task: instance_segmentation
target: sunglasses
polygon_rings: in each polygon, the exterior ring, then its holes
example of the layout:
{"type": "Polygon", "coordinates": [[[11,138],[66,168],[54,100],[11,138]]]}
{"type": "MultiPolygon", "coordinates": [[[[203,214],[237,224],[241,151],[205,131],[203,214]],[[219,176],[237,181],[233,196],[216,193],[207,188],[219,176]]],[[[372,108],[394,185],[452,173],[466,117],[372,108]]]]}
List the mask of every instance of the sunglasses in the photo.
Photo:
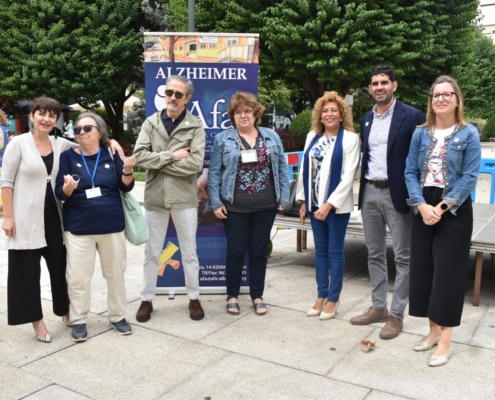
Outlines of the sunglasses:
{"type": "Polygon", "coordinates": [[[171,90],[165,90],[165,92],[166,96],[171,97],[175,94],[176,99],[178,99],[178,100],[184,97],[184,94],[180,92],[171,90]]]}
{"type": "Polygon", "coordinates": [[[77,135],[79,135],[83,129],[85,133],[87,133],[91,132],[93,127],[99,130],[100,129],[96,126],[92,125],[86,125],[82,127],[77,127],[74,129],[74,133],[77,135]]]}

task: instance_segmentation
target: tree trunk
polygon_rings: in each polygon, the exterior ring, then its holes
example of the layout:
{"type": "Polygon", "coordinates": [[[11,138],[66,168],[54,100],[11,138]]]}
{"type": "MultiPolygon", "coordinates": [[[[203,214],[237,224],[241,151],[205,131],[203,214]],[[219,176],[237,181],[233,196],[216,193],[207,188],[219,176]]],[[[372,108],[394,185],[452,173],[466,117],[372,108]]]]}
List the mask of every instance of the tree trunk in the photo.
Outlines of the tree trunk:
{"type": "Polygon", "coordinates": [[[112,135],[114,139],[121,143],[124,139],[123,118],[123,109],[125,101],[129,97],[123,97],[115,101],[107,100],[103,101],[106,110],[108,115],[108,120],[107,122],[112,131],[112,135]]]}

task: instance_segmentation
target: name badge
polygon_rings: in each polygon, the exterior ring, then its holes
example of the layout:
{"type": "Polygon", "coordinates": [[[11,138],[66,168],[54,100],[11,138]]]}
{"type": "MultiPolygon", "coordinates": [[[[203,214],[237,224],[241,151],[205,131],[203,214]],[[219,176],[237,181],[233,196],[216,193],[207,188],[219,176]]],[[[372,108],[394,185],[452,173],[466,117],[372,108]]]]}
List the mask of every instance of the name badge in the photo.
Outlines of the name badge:
{"type": "Polygon", "coordinates": [[[94,187],[96,188],[87,189],[86,191],[86,195],[88,199],[95,198],[95,197],[99,197],[102,195],[99,187],[94,187]]]}
{"type": "Polygon", "coordinates": [[[242,162],[245,163],[258,162],[257,153],[255,149],[250,149],[252,150],[242,150],[241,152],[242,162]]]}

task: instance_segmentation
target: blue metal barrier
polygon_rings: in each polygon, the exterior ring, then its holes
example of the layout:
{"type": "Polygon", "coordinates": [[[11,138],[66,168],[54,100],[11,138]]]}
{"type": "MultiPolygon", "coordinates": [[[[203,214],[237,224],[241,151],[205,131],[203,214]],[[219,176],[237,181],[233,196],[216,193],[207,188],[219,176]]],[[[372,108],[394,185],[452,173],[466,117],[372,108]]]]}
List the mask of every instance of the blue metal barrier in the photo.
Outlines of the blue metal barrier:
{"type": "MultiPolygon", "coordinates": [[[[481,159],[480,172],[482,174],[491,174],[490,191],[490,204],[495,204],[495,159],[481,159]]],[[[471,195],[473,202],[475,202],[476,194],[476,188],[471,195]]]]}

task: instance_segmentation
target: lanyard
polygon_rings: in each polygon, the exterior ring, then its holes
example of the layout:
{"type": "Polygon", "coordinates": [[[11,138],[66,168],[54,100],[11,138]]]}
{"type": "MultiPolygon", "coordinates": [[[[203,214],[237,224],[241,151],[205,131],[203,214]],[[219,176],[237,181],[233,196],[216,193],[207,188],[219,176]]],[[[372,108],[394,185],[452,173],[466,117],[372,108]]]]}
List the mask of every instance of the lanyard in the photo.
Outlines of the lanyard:
{"type": "Polygon", "coordinates": [[[95,187],[94,180],[94,179],[98,165],[99,160],[100,158],[101,148],[100,146],[98,153],[96,161],[94,168],[93,174],[90,173],[89,169],[87,164],[83,153],[81,148],[80,151],[81,157],[87,171],[91,179],[93,188],[95,187]]]}

